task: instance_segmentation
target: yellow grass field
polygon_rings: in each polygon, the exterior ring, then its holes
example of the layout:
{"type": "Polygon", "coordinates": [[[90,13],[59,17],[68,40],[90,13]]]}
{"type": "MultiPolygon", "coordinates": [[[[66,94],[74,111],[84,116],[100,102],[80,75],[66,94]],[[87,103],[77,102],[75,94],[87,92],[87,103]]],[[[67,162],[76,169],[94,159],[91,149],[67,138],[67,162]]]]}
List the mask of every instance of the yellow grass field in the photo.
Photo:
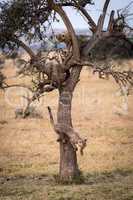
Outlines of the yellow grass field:
{"type": "MultiPolygon", "coordinates": [[[[118,87],[112,79],[108,80],[98,79],[98,75],[93,75],[90,70],[84,69],[81,75],[81,79],[77,86],[74,94],[72,114],[74,127],[83,137],[87,138],[87,146],[82,157],[78,152],[79,166],[85,177],[85,182],[80,184],[64,185],[58,184],[55,179],[55,175],[58,174],[59,162],[59,153],[58,144],[56,140],[57,137],[50,124],[47,110],[47,106],[51,106],[56,119],[56,113],[58,101],[58,94],[56,91],[49,94],[45,94],[40,100],[40,102],[35,102],[37,111],[44,116],[40,119],[31,118],[25,119],[15,119],[15,109],[24,105],[26,100],[21,96],[28,93],[24,89],[14,88],[9,88],[6,92],[0,91],[0,200],[133,200],[133,95],[128,96],[128,110],[125,110],[125,105],[122,96],[118,95],[118,87]]],[[[8,59],[4,71],[5,75],[12,77],[15,73],[12,62],[8,59]]],[[[18,78],[17,83],[30,81],[26,78],[18,78]]],[[[10,83],[15,83],[16,78],[12,78],[7,81],[10,83]]],[[[133,66],[133,60],[129,64],[133,66]]]]}

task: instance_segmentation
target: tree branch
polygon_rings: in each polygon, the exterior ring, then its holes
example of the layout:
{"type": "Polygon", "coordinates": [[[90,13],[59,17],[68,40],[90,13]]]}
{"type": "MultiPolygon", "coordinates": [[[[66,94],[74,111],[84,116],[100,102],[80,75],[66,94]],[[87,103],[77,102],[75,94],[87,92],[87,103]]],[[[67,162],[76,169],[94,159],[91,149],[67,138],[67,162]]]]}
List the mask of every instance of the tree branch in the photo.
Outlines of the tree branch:
{"type": "Polygon", "coordinates": [[[20,46],[30,55],[31,59],[35,59],[36,57],[35,53],[33,52],[29,46],[28,46],[22,41],[16,38],[13,38],[13,41],[19,46],[20,46]]]}
{"type": "MultiPolygon", "coordinates": [[[[63,21],[66,26],[68,33],[69,33],[72,40],[72,49],[73,55],[71,59],[75,58],[74,59],[74,60],[79,62],[80,60],[80,52],[78,42],[76,35],[76,34],[70,21],[68,17],[63,9],[60,5],[54,3],[53,0],[48,1],[50,2],[53,10],[59,14],[63,21]]],[[[69,87],[69,88],[72,92],[74,88],[75,87],[77,82],[79,78],[80,73],[82,68],[80,65],[80,67],[75,64],[75,67],[74,65],[71,72],[71,76],[70,76],[68,85],[65,87],[69,87]]],[[[67,63],[66,64],[67,66],[67,63]]]]}
{"type": "Polygon", "coordinates": [[[79,9],[83,15],[87,18],[88,22],[89,26],[90,24],[91,30],[93,33],[96,31],[96,26],[97,28],[96,24],[92,18],[85,9],[86,8],[84,8],[80,6],[79,9]]]}
{"type": "Polygon", "coordinates": [[[8,85],[7,83],[3,83],[6,85],[2,87],[4,88],[2,89],[7,89],[13,87],[20,87],[30,90],[32,92],[33,92],[32,88],[23,84],[19,85],[20,84],[16,84],[8,85]]]}
{"type": "Polygon", "coordinates": [[[59,5],[63,6],[64,7],[74,7],[78,9],[83,15],[84,16],[85,16],[88,21],[89,26],[90,25],[92,33],[93,32],[95,32],[96,28],[96,24],[92,18],[85,9],[84,7],[79,4],[75,1],[74,0],[75,3],[70,2],[60,3],[59,5]]]}
{"type": "Polygon", "coordinates": [[[59,14],[63,21],[66,26],[68,33],[69,33],[72,40],[73,56],[75,59],[75,60],[79,60],[80,58],[80,54],[78,42],[76,35],[76,34],[70,21],[64,10],[63,11],[62,7],[57,4],[54,4],[53,2],[52,6],[53,10],[59,14]]]}
{"type": "Polygon", "coordinates": [[[110,16],[109,22],[108,26],[107,31],[112,32],[113,30],[114,18],[115,12],[116,11],[112,10],[110,16]]]}
{"type": "Polygon", "coordinates": [[[89,53],[99,41],[102,37],[107,37],[109,35],[108,32],[103,33],[103,27],[104,23],[107,10],[108,6],[110,2],[110,0],[106,0],[104,4],[103,11],[103,12],[100,16],[98,21],[96,33],[94,34],[88,43],[84,48],[82,52],[83,56],[87,56],[89,53]]]}
{"type": "Polygon", "coordinates": [[[102,32],[105,19],[107,10],[110,2],[110,0],[106,0],[104,4],[103,11],[99,18],[97,26],[97,35],[101,34],[101,32],[102,32]]]}

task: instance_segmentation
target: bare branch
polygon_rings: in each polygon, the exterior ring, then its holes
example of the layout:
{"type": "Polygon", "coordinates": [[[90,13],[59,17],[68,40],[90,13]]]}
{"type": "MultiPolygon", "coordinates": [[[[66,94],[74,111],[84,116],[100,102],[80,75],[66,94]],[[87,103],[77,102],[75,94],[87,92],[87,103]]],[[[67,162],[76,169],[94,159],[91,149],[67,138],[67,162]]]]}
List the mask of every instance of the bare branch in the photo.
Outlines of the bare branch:
{"type": "Polygon", "coordinates": [[[36,56],[29,46],[28,46],[23,42],[20,40],[16,38],[14,38],[13,41],[17,44],[19,45],[17,46],[20,46],[30,55],[31,59],[35,59],[36,57],[36,56]]]}
{"type": "Polygon", "coordinates": [[[3,90],[4,89],[6,89],[14,87],[19,87],[27,89],[31,91],[32,92],[33,92],[32,88],[26,85],[22,84],[16,84],[8,85],[8,84],[4,82],[3,90]]]}
{"type": "Polygon", "coordinates": [[[54,86],[50,85],[46,85],[46,86],[42,88],[41,86],[41,88],[37,88],[37,89],[34,93],[33,91],[33,96],[30,98],[26,98],[28,101],[28,103],[23,113],[23,117],[25,117],[28,109],[29,109],[30,106],[32,102],[36,101],[34,100],[39,100],[40,98],[41,96],[42,98],[42,94],[44,94],[46,92],[50,92],[56,89],[54,86]]]}
{"type": "Polygon", "coordinates": [[[88,56],[89,53],[99,41],[102,37],[107,37],[109,35],[108,32],[103,33],[103,27],[104,23],[107,10],[108,6],[110,2],[110,0],[106,0],[104,4],[103,11],[99,18],[97,26],[96,34],[95,32],[94,34],[88,43],[84,48],[82,52],[83,57],[84,56],[88,56]]]}
{"type": "Polygon", "coordinates": [[[92,18],[85,9],[86,8],[84,8],[80,6],[79,9],[83,15],[87,18],[88,22],[89,26],[90,24],[91,30],[93,33],[96,31],[96,26],[97,28],[96,24],[92,18]]]}
{"type": "Polygon", "coordinates": [[[83,17],[84,15],[87,20],[89,25],[90,25],[92,32],[95,32],[96,28],[96,24],[92,18],[88,13],[84,7],[85,6],[82,6],[79,2],[78,4],[75,0],[73,4],[73,2],[68,2],[60,3],[59,5],[66,7],[68,6],[69,7],[74,7],[78,9],[83,15],[83,17]]]}
{"type": "Polygon", "coordinates": [[[110,16],[109,22],[108,26],[107,31],[112,32],[113,30],[114,18],[115,12],[116,11],[112,10],[110,16]]]}
{"type": "Polygon", "coordinates": [[[117,70],[116,64],[113,64],[111,61],[107,60],[105,61],[104,62],[104,63],[95,63],[92,67],[91,65],[89,66],[93,68],[93,73],[97,73],[96,72],[99,74],[99,78],[105,78],[103,77],[109,78],[109,76],[113,77],[113,78],[119,86],[123,86],[125,87],[129,84],[131,86],[133,86],[133,71],[129,70],[125,70],[121,71],[117,70]],[[102,66],[100,65],[102,64],[102,66]]]}
{"type": "Polygon", "coordinates": [[[78,9],[80,9],[78,10],[82,12],[81,13],[85,16],[88,21],[88,23],[90,26],[93,33],[96,31],[96,25],[94,21],[85,9],[85,8],[74,0],[75,4],[73,5],[78,9]]]}
{"type": "Polygon", "coordinates": [[[49,106],[47,107],[50,118],[50,122],[53,128],[55,127],[54,117],[53,116],[51,108],[49,106]]]}
{"type": "Polygon", "coordinates": [[[97,28],[97,35],[101,34],[101,32],[102,32],[105,19],[106,14],[110,1],[111,0],[106,0],[103,8],[103,11],[99,18],[97,28]]]}

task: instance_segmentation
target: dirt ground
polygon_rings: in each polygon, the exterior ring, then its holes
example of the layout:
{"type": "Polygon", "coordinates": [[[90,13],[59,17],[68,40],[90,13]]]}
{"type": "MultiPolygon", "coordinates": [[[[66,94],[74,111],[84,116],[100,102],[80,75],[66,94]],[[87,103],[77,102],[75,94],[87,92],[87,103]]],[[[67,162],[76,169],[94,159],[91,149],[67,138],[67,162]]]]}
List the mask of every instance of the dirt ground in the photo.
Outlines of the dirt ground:
{"type": "MultiPolygon", "coordinates": [[[[57,91],[45,95],[40,101],[34,103],[38,112],[44,117],[36,120],[35,118],[23,119],[15,118],[14,109],[25,106],[26,100],[21,96],[29,94],[28,91],[21,88],[9,88],[6,92],[0,91],[0,200],[76,200],[133,200],[133,102],[133,95],[128,96],[128,109],[125,104],[123,97],[119,95],[118,87],[113,80],[104,80],[98,79],[97,75],[92,75],[90,70],[84,69],[81,75],[81,79],[77,86],[74,96],[72,113],[73,117],[73,123],[75,128],[83,137],[87,138],[87,146],[84,152],[84,157],[78,153],[78,160],[80,168],[85,178],[85,182],[81,184],[63,185],[57,184],[55,178],[58,173],[59,163],[59,153],[58,144],[56,140],[57,137],[50,124],[47,110],[47,106],[51,106],[56,119],[56,113],[58,101],[58,95],[57,91]]],[[[15,73],[12,62],[8,60],[3,72],[11,78],[7,81],[10,83],[16,83],[13,77],[15,73]]],[[[24,77],[17,79],[17,83],[30,81],[24,77]]]]}

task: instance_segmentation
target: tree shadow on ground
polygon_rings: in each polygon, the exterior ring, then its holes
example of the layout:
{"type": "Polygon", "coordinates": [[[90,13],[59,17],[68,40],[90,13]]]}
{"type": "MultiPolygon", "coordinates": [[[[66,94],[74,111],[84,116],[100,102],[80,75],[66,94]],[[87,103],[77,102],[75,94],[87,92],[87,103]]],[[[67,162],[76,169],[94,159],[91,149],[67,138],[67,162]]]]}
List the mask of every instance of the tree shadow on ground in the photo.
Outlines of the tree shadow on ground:
{"type": "Polygon", "coordinates": [[[57,182],[54,175],[45,174],[39,175],[28,176],[6,177],[0,177],[0,200],[8,200],[6,199],[15,200],[21,199],[22,200],[32,200],[30,199],[39,200],[53,200],[51,199],[58,200],[95,200],[133,200],[133,170],[116,169],[116,170],[108,172],[106,171],[99,173],[98,172],[92,173],[85,173],[82,178],[83,182],[79,182],[68,184],[62,184],[57,182]]]}

